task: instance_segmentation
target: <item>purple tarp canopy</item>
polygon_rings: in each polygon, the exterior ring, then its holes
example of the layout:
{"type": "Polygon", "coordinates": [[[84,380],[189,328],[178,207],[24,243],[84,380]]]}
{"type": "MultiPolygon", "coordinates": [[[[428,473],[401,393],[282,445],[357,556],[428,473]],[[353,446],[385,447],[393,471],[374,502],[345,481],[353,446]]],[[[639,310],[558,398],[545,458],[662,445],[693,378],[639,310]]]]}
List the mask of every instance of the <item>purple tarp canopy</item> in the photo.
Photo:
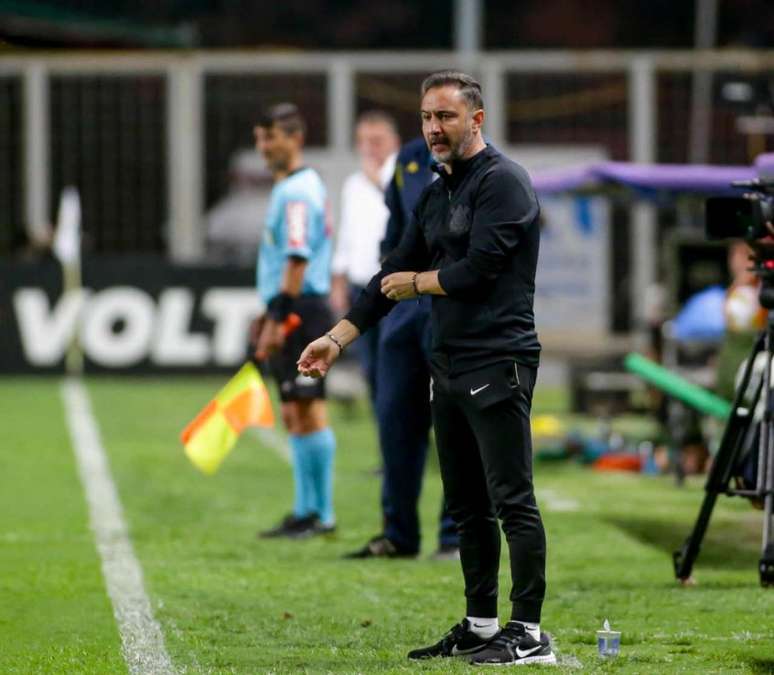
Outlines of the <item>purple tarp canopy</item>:
{"type": "Polygon", "coordinates": [[[570,191],[599,189],[607,185],[621,185],[642,192],[672,192],[710,194],[740,194],[740,189],[730,187],[730,182],[752,180],[763,174],[774,175],[774,152],[758,156],[753,166],[725,166],[670,164],[641,164],[621,162],[600,162],[571,167],[538,171],[532,173],[533,184],[538,194],[547,195],[570,191]]]}

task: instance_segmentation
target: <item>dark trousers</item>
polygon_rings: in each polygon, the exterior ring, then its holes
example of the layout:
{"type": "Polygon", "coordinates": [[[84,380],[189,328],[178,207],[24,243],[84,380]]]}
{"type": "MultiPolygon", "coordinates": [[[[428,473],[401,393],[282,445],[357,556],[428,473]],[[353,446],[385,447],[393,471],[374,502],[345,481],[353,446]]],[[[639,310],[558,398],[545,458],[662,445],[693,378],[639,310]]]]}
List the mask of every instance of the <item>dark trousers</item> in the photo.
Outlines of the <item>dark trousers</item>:
{"type": "Polygon", "coordinates": [[[468,616],[496,617],[500,552],[499,518],[509,547],[512,582],[513,619],[539,623],[545,591],[545,534],[533,491],[530,416],[532,394],[536,378],[536,369],[516,365],[513,361],[494,364],[482,370],[448,379],[448,360],[434,354],[432,362],[433,391],[432,414],[447,504],[459,530],[461,563],[464,576],[468,616]]]}
{"type": "MultiPolygon", "coordinates": [[[[377,411],[380,444],[384,466],[382,489],[382,506],[384,518],[384,534],[403,552],[418,552],[420,547],[420,531],[417,505],[421,489],[427,453],[431,420],[429,393],[430,298],[424,298],[419,301],[400,302],[382,322],[379,349],[377,411]]],[[[439,540],[441,545],[458,546],[458,538],[454,521],[441,505],[439,540]]]]}
{"type": "MultiPolygon", "coordinates": [[[[368,387],[369,396],[374,410],[376,409],[376,404],[378,373],[377,367],[380,330],[381,322],[366,332],[352,347],[358,359],[368,387]]],[[[360,286],[350,283],[350,301],[352,305],[364,289],[360,286]]]]}

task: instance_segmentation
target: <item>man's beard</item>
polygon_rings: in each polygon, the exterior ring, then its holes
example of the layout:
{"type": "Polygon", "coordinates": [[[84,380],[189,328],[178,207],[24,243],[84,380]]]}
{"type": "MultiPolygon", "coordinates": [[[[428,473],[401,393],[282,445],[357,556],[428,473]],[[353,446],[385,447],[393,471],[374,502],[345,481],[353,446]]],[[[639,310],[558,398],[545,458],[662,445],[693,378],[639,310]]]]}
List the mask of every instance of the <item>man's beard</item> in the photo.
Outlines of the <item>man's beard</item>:
{"type": "MultiPolygon", "coordinates": [[[[472,144],[474,139],[472,128],[467,127],[462,138],[455,144],[449,144],[449,150],[441,154],[436,153],[431,149],[431,153],[435,161],[444,164],[448,164],[463,158],[472,144]]],[[[448,143],[448,138],[444,138],[448,143]]]]}
{"type": "Polygon", "coordinates": [[[288,164],[289,164],[287,156],[281,154],[277,154],[271,158],[267,158],[266,161],[268,167],[270,171],[275,172],[283,173],[287,171],[288,164]]]}

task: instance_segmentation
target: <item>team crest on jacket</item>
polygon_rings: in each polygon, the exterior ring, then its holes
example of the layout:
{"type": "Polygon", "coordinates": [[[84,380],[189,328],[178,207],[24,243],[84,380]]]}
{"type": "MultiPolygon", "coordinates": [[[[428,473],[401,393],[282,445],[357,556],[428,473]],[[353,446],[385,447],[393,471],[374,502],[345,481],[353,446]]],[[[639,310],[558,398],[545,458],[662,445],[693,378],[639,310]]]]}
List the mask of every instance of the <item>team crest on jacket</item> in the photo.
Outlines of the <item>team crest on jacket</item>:
{"type": "Polygon", "coordinates": [[[458,204],[452,211],[449,223],[449,228],[452,233],[459,234],[466,232],[471,228],[471,210],[469,206],[464,204],[458,204]]]}

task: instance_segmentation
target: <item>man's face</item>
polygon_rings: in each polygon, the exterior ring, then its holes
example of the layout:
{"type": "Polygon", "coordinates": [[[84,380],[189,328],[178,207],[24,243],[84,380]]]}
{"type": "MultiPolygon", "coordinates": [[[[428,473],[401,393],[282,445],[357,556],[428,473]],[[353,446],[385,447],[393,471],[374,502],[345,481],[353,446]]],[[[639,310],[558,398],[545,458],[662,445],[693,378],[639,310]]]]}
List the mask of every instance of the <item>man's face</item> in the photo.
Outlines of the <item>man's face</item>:
{"type": "Polygon", "coordinates": [[[255,126],[254,133],[256,148],[263,156],[271,171],[283,171],[287,169],[295,152],[300,148],[300,134],[296,133],[289,134],[275,124],[271,127],[255,126]]]}
{"type": "Polygon", "coordinates": [[[749,285],[754,285],[756,278],[754,273],[750,271],[751,264],[750,259],[752,255],[752,250],[746,242],[734,242],[730,248],[728,258],[728,267],[732,278],[732,282],[736,284],[749,285]]]}
{"type": "Polygon", "coordinates": [[[467,151],[473,142],[476,133],[480,128],[483,112],[470,111],[466,101],[458,88],[452,85],[430,88],[424,95],[421,104],[422,132],[435,161],[448,163],[465,157],[467,151]]]}
{"type": "Polygon", "coordinates": [[[355,137],[356,151],[362,162],[381,167],[391,154],[397,151],[399,143],[397,135],[389,124],[379,121],[364,121],[356,126],[355,137]]]}

